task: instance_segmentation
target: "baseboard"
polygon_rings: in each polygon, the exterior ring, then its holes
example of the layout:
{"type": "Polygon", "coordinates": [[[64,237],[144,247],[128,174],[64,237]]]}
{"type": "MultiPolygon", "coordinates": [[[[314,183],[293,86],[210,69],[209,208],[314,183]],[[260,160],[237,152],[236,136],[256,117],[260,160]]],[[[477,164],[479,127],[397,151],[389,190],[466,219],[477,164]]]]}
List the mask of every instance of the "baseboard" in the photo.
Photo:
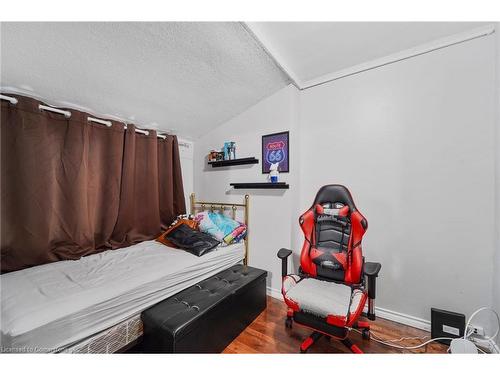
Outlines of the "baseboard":
{"type": "Polygon", "coordinates": [[[267,287],[267,295],[272,297],[276,299],[283,300],[282,295],[280,290],[275,289],[268,286],[267,287]]]}
{"type": "MultiPolygon", "coordinates": [[[[425,320],[417,317],[383,308],[381,307],[375,307],[375,311],[377,316],[382,318],[413,327],[430,332],[431,328],[430,321],[425,320]]],[[[267,286],[267,294],[272,297],[276,299],[283,300],[282,298],[281,291],[267,286]]]]}
{"type": "Polygon", "coordinates": [[[382,318],[413,327],[430,332],[431,330],[431,322],[427,320],[406,314],[379,307],[375,307],[375,311],[377,316],[382,318]]]}

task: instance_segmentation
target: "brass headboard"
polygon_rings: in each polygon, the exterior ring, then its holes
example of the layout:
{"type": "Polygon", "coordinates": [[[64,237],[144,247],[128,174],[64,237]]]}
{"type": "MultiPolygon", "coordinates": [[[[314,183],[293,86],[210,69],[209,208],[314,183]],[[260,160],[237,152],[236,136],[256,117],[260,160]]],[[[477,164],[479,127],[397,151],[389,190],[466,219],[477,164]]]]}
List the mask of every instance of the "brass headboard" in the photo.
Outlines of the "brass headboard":
{"type": "Polygon", "coordinates": [[[222,213],[228,209],[232,210],[232,215],[233,219],[236,219],[236,212],[238,208],[243,208],[244,212],[244,224],[246,225],[247,229],[246,235],[244,240],[245,250],[244,265],[248,264],[249,236],[249,195],[245,195],[243,204],[212,202],[196,201],[195,197],[195,193],[190,194],[190,212],[192,215],[196,215],[196,210],[199,206],[199,211],[212,210],[210,211],[218,210],[222,213]]]}

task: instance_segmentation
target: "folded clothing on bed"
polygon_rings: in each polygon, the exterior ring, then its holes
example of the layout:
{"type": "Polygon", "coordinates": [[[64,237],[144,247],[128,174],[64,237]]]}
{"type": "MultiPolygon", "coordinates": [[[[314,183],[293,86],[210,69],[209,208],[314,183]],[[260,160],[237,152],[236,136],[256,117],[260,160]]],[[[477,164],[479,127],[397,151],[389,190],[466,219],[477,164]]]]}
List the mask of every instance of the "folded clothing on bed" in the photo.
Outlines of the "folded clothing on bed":
{"type": "Polygon", "coordinates": [[[180,224],[167,233],[165,237],[166,239],[174,244],[179,248],[187,251],[197,256],[201,256],[215,249],[220,243],[220,242],[208,234],[194,230],[185,224],[180,224]]]}
{"type": "Polygon", "coordinates": [[[224,244],[236,243],[245,238],[246,232],[246,225],[218,212],[204,211],[199,213],[195,216],[195,220],[199,222],[199,230],[202,232],[210,235],[224,244]]]}

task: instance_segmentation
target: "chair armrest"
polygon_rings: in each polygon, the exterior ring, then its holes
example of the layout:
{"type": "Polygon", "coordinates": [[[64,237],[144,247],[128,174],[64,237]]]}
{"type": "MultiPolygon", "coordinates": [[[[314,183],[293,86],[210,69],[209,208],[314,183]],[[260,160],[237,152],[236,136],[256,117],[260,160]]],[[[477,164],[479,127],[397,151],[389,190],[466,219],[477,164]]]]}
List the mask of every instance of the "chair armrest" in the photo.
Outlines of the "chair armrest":
{"type": "Polygon", "coordinates": [[[281,248],[278,252],[277,254],[278,258],[282,259],[282,260],[287,258],[292,252],[291,250],[285,248],[281,248]]]}
{"type": "Polygon", "coordinates": [[[277,255],[282,261],[282,277],[284,277],[288,274],[287,267],[287,259],[292,253],[292,251],[288,249],[282,248],[278,251],[277,255]]]}
{"type": "Polygon", "coordinates": [[[381,264],[379,263],[371,262],[367,262],[365,263],[364,264],[364,274],[368,276],[369,277],[377,277],[379,272],[381,268],[381,264]]]}
{"type": "Polygon", "coordinates": [[[375,310],[374,301],[376,297],[376,278],[377,278],[381,268],[381,264],[373,262],[365,262],[363,270],[364,274],[367,278],[368,284],[368,310],[367,317],[371,320],[375,320],[375,310]]]}

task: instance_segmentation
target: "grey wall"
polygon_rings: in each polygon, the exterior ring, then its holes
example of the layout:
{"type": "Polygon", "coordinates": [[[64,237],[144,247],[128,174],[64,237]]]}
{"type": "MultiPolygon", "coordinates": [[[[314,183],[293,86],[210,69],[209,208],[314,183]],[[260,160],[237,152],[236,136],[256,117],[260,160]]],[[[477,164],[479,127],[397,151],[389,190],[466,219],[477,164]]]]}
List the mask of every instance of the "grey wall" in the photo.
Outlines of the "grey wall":
{"type": "MultiPolygon", "coordinates": [[[[496,28],[496,91],[497,95],[496,100],[497,115],[496,128],[496,161],[497,159],[496,168],[496,244],[495,242],[496,250],[496,256],[493,277],[493,305],[495,310],[500,314],[500,23],[497,23],[496,28]]],[[[500,334],[497,338],[497,342],[500,346],[500,334]]]]}
{"type": "Polygon", "coordinates": [[[250,265],[269,270],[268,286],[277,292],[281,286],[281,265],[276,255],[279,248],[292,246],[292,221],[294,230],[298,227],[297,220],[298,215],[296,211],[298,191],[299,164],[298,131],[298,90],[293,86],[288,86],[196,141],[195,154],[195,191],[198,198],[202,200],[241,203],[247,190],[230,190],[229,182],[266,182],[267,175],[262,174],[261,164],[224,168],[214,168],[207,166],[206,156],[209,150],[222,147],[224,141],[235,141],[237,145],[237,157],[254,156],[261,160],[261,135],[290,130],[291,134],[292,159],[290,161],[291,173],[281,174],[282,180],[288,182],[291,188],[287,190],[264,191],[260,190],[250,191],[250,214],[249,223],[250,265]]]}
{"type": "Polygon", "coordinates": [[[280,195],[251,191],[251,265],[268,269],[272,272],[270,286],[276,294],[279,287],[279,262],[275,255],[279,247],[290,245],[295,251],[295,267],[302,237],[297,222],[298,214],[309,207],[319,186],[329,183],[344,183],[351,189],[358,206],[370,223],[363,246],[366,258],[383,262],[377,305],[394,317],[425,328],[430,316],[430,307],[434,306],[470,314],[476,307],[493,304],[494,289],[497,294],[498,275],[494,275],[495,205],[495,161],[498,157],[495,138],[495,36],[492,35],[352,76],[300,92],[289,86],[197,141],[195,161],[195,191],[205,199],[228,198],[229,182],[261,180],[260,165],[247,168],[214,171],[206,167],[204,157],[211,148],[219,146],[225,140],[236,140],[240,156],[260,154],[261,134],[288,129],[292,133],[291,154],[298,159],[291,162],[292,174],[281,176],[292,183],[292,189],[280,195]]]}
{"type": "Polygon", "coordinates": [[[495,36],[491,35],[343,79],[305,91],[301,94],[301,205],[305,206],[320,186],[327,183],[340,182],[350,187],[360,209],[368,219],[369,227],[364,243],[364,252],[367,259],[380,261],[383,265],[377,304],[384,309],[428,320],[431,306],[469,314],[478,307],[491,304],[495,230],[495,90],[495,36]]]}
{"type": "Polygon", "coordinates": [[[178,139],[179,145],[180,160],[181,164],[184,191],[186,206],[187,210],[189,210],[190,204],[189,196],[194,190],[194,143],[183,139],[178,139]]]}

